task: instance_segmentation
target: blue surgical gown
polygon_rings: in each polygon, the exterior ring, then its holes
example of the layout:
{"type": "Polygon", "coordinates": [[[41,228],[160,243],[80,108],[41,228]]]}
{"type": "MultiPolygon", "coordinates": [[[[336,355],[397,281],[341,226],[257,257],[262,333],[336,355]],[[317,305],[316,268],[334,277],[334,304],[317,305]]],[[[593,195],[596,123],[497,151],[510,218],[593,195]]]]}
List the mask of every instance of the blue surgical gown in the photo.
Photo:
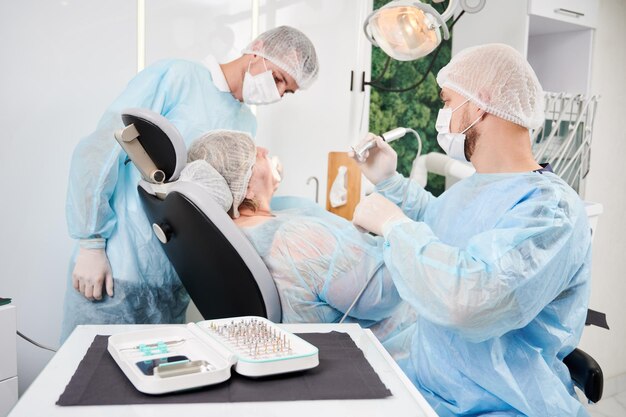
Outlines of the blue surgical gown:
{"type": "MultiPolygon", "coordinates": [[[[282,321],[288,323],[334,323],[339,322],[367,283],[366,288],[346,318],[345,322],[354,322],[371,329],[380,340],[385,341],[415,321],[414,309],[402,301],[383,262],[382,251],[383,239],[359,232],[350,222],[325,210],[313,202],[298,197],[277,197],[272,200],[272,211],[274,217],[258,225],[241,229],[260,255],[276,283],[282,308],[282,321]]],[[[408,346],[397,346],[398,351],[404,347],[408,353],[408,346]]]]}
{"type": "MultiPolygon", "coordinates": [[[[228,92],[221,91],[216,88],[209,70],[203,65],[182,60],[163,60],[147,68],[134,77],[123,92],[106,111],[95,132],[81,140],[74,152],[71,164],[66,209],[69,232],[73,239],[104,238],[114,281],[114,297],[104,295],[102,301],[88,301],[72,287],[71,276],[77,250],[70,261],[68,288],[66,292],[62,340],[79,324],[134,323],[183,323],[189,298],[153,232],[138,198],[137,187],[140,175],[132,163],[125,163],[126,155],[114,138],[113,132],[123,126],[120,115],[123,109],[131,107],[145,108],[159,113],[168,119],[179,131],[187,144],[207,131],[214,129],[233,129],[255,134],[256,121],[248,107],[237,100],[228,92]]],[[[102,243],[94,243],[91,247],[102,247],[102,243]]]]}
{"type": "Polygon", "coordinates": [[[511,174],[476,174],[456,184],[437,198],[397,174],[377,186],[380,193],[400,206],[405,190],[409,187],[404,211],[412,221],[395,222],[385,234],[384,257],[400,295],[416,309],[418,318],[413,327],[411,355],[401,366],[440,416],[492,415],[505,416],[587,416],[586,412],[575,396],[570,375],[562,361],[578,344],[585,321],[590,287],[591,235],[583,203],[575,192],[557,176],[551,173],[528,172],[511,174]]]}

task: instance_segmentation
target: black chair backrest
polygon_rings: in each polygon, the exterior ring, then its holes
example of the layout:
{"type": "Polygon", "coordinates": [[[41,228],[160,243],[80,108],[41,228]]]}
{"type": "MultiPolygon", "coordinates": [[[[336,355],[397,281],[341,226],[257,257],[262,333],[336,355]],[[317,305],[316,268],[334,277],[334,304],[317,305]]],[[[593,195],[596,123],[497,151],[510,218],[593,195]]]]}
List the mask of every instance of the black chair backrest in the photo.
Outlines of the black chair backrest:
{"type": "MultiPolygon", "coordinates": [[[[123,110],[122,119],[125,126],[133,125],[136,131],[132,140],[136,139],[149,159],[163,174],[165,184],[153,184],[150,179],[139,181],[138,192],[149,221],[158,227],[161,237],[166,240],[162,247],[198,309],[205,319],[250,315],[263,316],[275,322],[281,322],[281,308],[277,290],[269,271],[254,248],[224,211],[203,188],[196,184],[176,180],[187,161],[187,152],[183,138],[173,124],[161,115],[150,110],[134,108],[123,110]]],[[[139,151],[135,156],[140,164],[144,154],[139,151]]]]}
{"type": "MultiPolygon", "coordinates": [[[[276,322],[280,322],[280,304],[274,283],[265,266],[245,237],[217,204],[210,201],[204,201],[199,205],[185,192],[172,191],[162,200],[139,186],[138,191],[147,216],[151,223],[159,225],[167,237],[167,243],[161,245],[197,308],[205,319],[253,315],[265,317],[276,322]],[[236,245],[241,246],[236,249],[231,242],[208,216],[206,204],[215,206],[232,226],[231,233],[241,233],[240,241],[237,236],[229,236],[236,245]],[[250,268],[264,278],[258,283],[250,268]],[[250,250],[257,259],[251,256],[244,260],[246,254],[252,255],[250,250]],[[264,282],[272,285],[263,286],[264,282]],[[245,247],[246,242],[250,248],[245,247]]],[[[194,184],[180,184],[181,191],[186,187],[193,190],[194,184]]]]}

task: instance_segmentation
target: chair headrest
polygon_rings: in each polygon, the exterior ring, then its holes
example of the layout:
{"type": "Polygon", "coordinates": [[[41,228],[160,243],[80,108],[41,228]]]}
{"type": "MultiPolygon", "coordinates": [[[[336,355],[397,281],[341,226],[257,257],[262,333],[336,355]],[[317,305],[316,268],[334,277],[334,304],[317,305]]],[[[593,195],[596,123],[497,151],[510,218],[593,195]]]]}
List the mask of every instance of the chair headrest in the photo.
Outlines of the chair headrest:
{"type": "Polygon", "coordinates": [[[161,115],[148,109],[134,108],[130,108],[122,111],[122,120],[125,126],[134,125],[139,135],[137,139],[147,154],[159,170],[163,171],[165,175],[165,182],[175,181],[186,164],[187,156],[187,150],[183,139],[181,135],[171,122],[161,115]]]}

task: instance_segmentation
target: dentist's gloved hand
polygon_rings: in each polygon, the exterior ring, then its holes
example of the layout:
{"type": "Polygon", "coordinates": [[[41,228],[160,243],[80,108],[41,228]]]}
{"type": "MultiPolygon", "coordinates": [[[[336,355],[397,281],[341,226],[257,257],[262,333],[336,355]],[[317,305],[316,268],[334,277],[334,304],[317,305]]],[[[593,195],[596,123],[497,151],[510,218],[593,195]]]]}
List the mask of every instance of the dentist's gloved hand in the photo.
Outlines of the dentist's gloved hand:
{"type": "Polygon", "coordinates": [[[82,294],[89,300],[102,300],[102,295],[103,285],[106,285],[106,291],[109,296],[113,297],[113,282],[112,271],[106,254],[105,249],[96,249],[80,248],[76,259],[76,263],[72,275],[73,287],[82,294]]]}
{"type": "Polygon", "coordinates": [[[411,221],[405,215],[399,207],[378,193],[372,193],[361,201],[356,207],[354,213],[352,222],[357,228],[359,227],[380,236],[384,236],[387,231],[388,233],[389,228],[398,222],[404,222],[411,221]]]}
{"type": "Polygon", "coordinates": [[[349,151],[349,156],[355,159],[359,164],[361,170],[365,177],[375,185],[384,180],[389,178],[395,174],[397,167],[397,154],[382,138],[371,133],[370,133],[359,143],[359,147],[375,137],[377,146],[365,152],[364,157],[366,158],[364,162],[359,161],[353,151],[349,151]]]}

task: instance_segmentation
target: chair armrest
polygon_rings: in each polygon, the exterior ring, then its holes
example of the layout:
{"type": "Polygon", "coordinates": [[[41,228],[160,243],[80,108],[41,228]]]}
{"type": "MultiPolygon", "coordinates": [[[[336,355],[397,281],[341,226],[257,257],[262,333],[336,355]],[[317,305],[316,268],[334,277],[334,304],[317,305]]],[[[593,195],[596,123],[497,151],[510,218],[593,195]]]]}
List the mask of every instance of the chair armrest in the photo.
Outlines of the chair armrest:
{"type": "Polygon", "coordinates": [[[601,399],[603,390],[603,373],[598,363],[589,355],[583,351],[577,348],[562,360],[568,368],[573,381],[577,387],[583,391],[590,402],[596,403],[601,399]]]}

